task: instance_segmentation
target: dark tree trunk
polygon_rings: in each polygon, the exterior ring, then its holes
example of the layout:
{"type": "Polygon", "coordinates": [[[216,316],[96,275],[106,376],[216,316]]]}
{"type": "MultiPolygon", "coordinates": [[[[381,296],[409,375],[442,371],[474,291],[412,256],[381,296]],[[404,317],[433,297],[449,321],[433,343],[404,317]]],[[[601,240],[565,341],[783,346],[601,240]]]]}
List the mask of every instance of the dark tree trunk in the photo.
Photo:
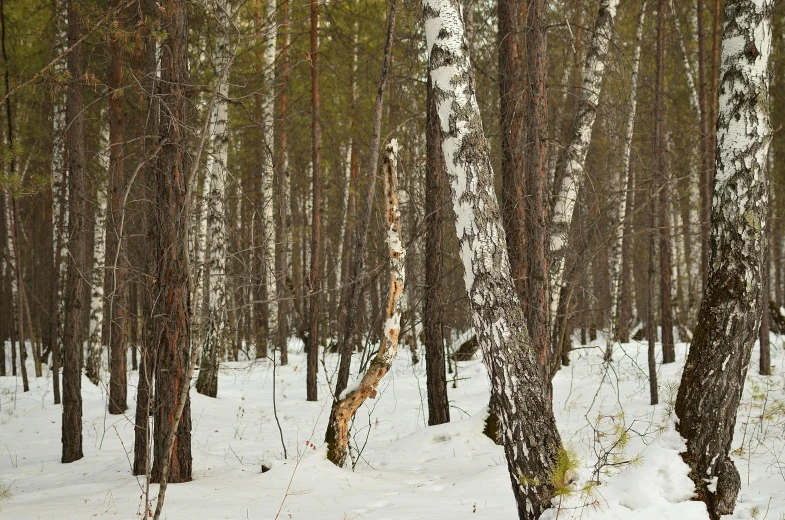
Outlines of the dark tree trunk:
{"type": "Polygon", "coordinates": [[[717,137],[715,182],[711,220],[711,251],[708,280],[695,331],[675,405],[677,428],[686,441],[687,450],[681,455],[690,467],[690,476],[695,484],[697,498],[705,502],[712,520],[733,513],[740,486],[740,477],[729,455],[739,405],[752,349],[758,333],[763,301],[762,292],[767,219],[766,160],[771,132],[768,110],[768,61],[770,56],[771,26],[774,6],[772,1],[728,0],[725,7],[726,20],[723,41],[722,79],[721,90],[723,94],[717,120],[717,137]]]}
{"type": "Polygon", "coordinates": [[[289,31],[289,0],[281,0],[282,22],[280,26],[281,36],[281,42],[280,65],[278,71],[279,76],[276,82],[280,86],[279,103],[280,120],[278,135],[278,144],[279,156],[276,168],[276,175],[277,179],[275,184],[277,193],[278,224],[276,228],[276,259],[278,307],[276,345],[280,353],[280,365],[288,365],[289,309],[293,308],[291,301],[292,293],[288,285],[289,276],[288,269],[289,236],[287,219],[289,204],[288,200],[290,187],[288,166],[287,147],[287,104],[289,65],[288,61],[289,31]]]}
{"type": "Polygon", "coordinates": [[[699,183],[701,207],[700,219],[701,239],[701,288],[704,293],[706,287],[708,272],[710,246],[709,241],[710,229],[711,197],[712,189],[710,180],[711,174],[709,167],[710,156],[713,152],[710,147],[709,140],[709,99],[707,98],[706,69],[705,32],[704,22],[705,0],[697,0],[697,29],[698,51],[698,70],[700,113],[700,138],[701,166],[699,183]]]}
{"type": "Polygon", "coordinates": [[[449,210],[446,188],[446,168],[441,147],[441,133],[436,102],[430,77],[427,82],[426,161],[426,209],[424,316],[428,409],[429,414],[428,425],[434,425],[450,422],[450,417],[445,370],[443,329],[444,322],[442,296],[443,286],[443,223],[449,210]]]}
{"type": "Polygon", "coordinates": [[[671,233],[669,217],[670,204],[669,199],[669,176],[667,171],[665,141],[664,67],[665,39],[666,0],[658,0],[657,52],[657,64],[654,109],[655,121],[655,130],[653,151],[655,155],[654,159],[660,192],[659,197],[660,271],[660,305],[662,337],[663,363],[671,363],[675,361],[675,356],[672,317],[672,300],[671,233]]]}
{"type": "MultiPolygon", "coordinates": [[[[522,302],[526,302],[525,267],[527,254],[525,245],[526,229],[524,193],[526,174],[524,148],[526,148],[524,120],[524,108],[530,108],[526,101],[526,94],[521,62],[524,57],[519,54],[519,24],[522,9],[521,0],[501,0],[497,3],[498,15],[499,74],[500,131],[501,137],[502,215],[512,276],[519,297],[522,302]]],[[[529,125],[536,126],[541,123],[538,119],[529,125]]]]}
{"type": "MultiPolygon", "coordinates": [[[[140,69],[145,80],[143,97],[140,110],[135,114],[142,122],[141,126],[146,137],[142,142],[144,157],[151,157],[143,167],[144,185],[147,202],[144,207],[144,223],[145,233],[142,259],[146,282],[141,287],[142,340],[139,346],[139,364],[137,394],[135,414],[135,429],[133,475],[147,475],[150,468],[149,459],[151,438],[149,428],[149,418],[152,412],[152,397],[151,393],[156,363],[156,355],[157,321],[154,317],[154,306],[157,285],[151,281],[157,276],[157,261],[155,253],[158,246],[155,197],[156,187],[155,151],[158,140],[160,109],[156,90],[158,86],[156,79],[156,46],[149,33],[145,33],[145,44],[141,58],[140,69]]],[[[155,0],[144,0],[142,4],[143,13],[153,20],[157,20],[157,8],[155,0]]]]}
{"type": "Polygon", "coordinates": [[[770,344],[769,338],[770,326],[770,260],[771,255],[769,246],[764,254],[765,258],[763,268],[762,280],[763,284],[762,293],[762,304],[761,321],[759,331],[759,345],[760,349],[759,364],[759,373],[762,375],[771,375],[770,344]]]}
{"type": "Polygon", "coordinates": [[[317,384],[318,364],[321,288],[320,272],[321,266],[321,207],[323,194],[320,164],[321,144],[321,133],[319,87],[318,43],[319,15],[318,0],[310,0],[310,38],[312,129],[312,171],[313,175],[312,184],[313,194],[311,236],[311,263],[309,281],[310,296],[309,319],[309,328],[307,352],[307,401],[317,401],[317,384]]]}
{"type": "Polygon", "coordinates": [[[543,371],[544,381],[549,377],[549,344],[550,310],[548,264],[549,239],[547,210],[549,206],[548,199],[548,164],[547,153],[548,131],[547,100],[547,71],[546,1],[542,0],[528,0],[525,33],[526,61],[526,84],[528,91],[526,98],[525,157],[525,186],[526,196],[524,200],[525,214],[525,263],[522,300],[533,349],[538,355],[538,361],[543,371]]]}
{"type": "MultiPolygon", "coordinates": [[[[124,236],[125,218],[124,196],[125,184],[124,176],[123,97],[120,92],[123,86],[123,58],[121,44],[116,35],[109,34],[109,48],[111,56],[108,86],[114,93],[109,96],[109,125],[111,200],[111,216],[107,244],[107,263],[111,266],[110,305],[110,393],[108,410],[110,414],[122,414],[127,408],[126,338],[127,326],[127,296],[126,241],[124,236]]],[[[110,0],[110,8],[119,12],[122,0],[110,0]]]]}
{"type": "Polygon", "coordinates": [[[81,11],[74,0],[68,2],[68,47],[75,46],[67,58],[67,66],[70,77],[67,91],[66,112],[67,129],[66,138],[69,197],[67,280],[63,343],[63,411],[62,434],[62,463],[69,463],[82,458],[82,410],[81,387],[82,337],[84,279],[83,275],[86,271],[86,194],[84,139],[84,106],[81,81],[83,48],[77,42],[82,36],[81,11]]]}
{"type": "Polygon", "coordinates": [[[190,404],[188,394],[184,392],[183,385],[191,385],[188,379],[190,350],[190,280],[187,235],[191,217],[187,210],[188,172],[186,164],[188,130],[186,126],[188,111],[186,95],[189,88],[187,36],[187,3],[183,0],[168,0],[161,9],[162,27],[167,36],[161,47],[161,65],[160,102],[167,108],[161,110],[160,134],[161,148],[156,172],[156,215],[158,230],[158,264],[156,314],[160,318],[156,343],[158,360],[155,378],[155,444],[152,481],[174,483],[190,481],[192,468],[190,404]],[[174,435],[171,454],[167,453],[169,435],[174,435]],[[185,400],[178,422],[177,412],[183,396],[185,400]]]}

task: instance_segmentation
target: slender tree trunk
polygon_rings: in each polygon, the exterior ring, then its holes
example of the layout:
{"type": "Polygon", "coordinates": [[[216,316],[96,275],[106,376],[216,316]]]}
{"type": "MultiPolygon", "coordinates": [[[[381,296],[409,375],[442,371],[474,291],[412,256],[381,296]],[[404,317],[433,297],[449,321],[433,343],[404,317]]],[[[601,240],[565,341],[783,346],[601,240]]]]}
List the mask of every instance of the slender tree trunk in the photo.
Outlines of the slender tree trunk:
{"type": "MultiPolygon", "coordinates": [[[[631,64],[632,69],[630,83],[629,106],[622,146],[622,165],[619,175],[623,186],[616,215],[615,237],[612,245],[611,278],[613,284],[612,293],[612,306],[610,314],[614,330],[611,338],[623,343],[629,341],[629,330],[631,297],[629,293],[631,252],[632,211],[634,202],[634,173],[631,166],[632,141],[637,110],[637,100],[638,78],[647,0],[642,0],[638,18],[635,43],[631,64]]],[[[610,359],[612,344],[609,344],[609,350],[606,355],[610,359]]]]}
{"type": "Polygon", "coordinates": [[[157,362],[155,380],[155,455],[151,476],[153,482],[190,482],[192,469],[190,399],[183,387],[190,384],[188,377],[190,359],[190,276],[187,234],[191,216],[182,208],[186,207],[188,187],[188,170],[186,166],[187,125],[187,106],[186,93],[189,87],[187,40],[187,9],[184,0],[168,0],[161,8],[162,28],[167,36],[161,46],[161,78],[160,101],[167,108],[161,111],[160,134],[161,148],[156,171],[156,223],[158,227],[158,265],[156,311],[158,317],[157,362]]]}
{"type": "Polygon", "coordinates": [[[67,55],[67,65],[70,78],[67,91],[66,114],[67,127],[66,135],[69,193],[68,202],[69,210],[68,229],[67,280],[63,343],[63,408],[62,431],[62,463],[69,463],[82,458],[82,407],[81,388],[83,296],[84,274],[86,270],[86,187],[84,141],[84,105],[82,93],[82,44],[77,42],[82,36],[82,26],[81,11],[74,0],[68,2],[68,46],[74,49],[67,55]]]}
{"type": "Polygon", "coordinates": [[[501,136],[502,215],[511,267],[511,272],[520,301],[525,302],[527,297],[525,283],[526,276],[525,267],[527,261],[525,202],[524,194],[527,171],[525,162],[527,143],[525,136],[526,129],[523,112],[530,107],[527,103],[526,90],[527,85],[524,81],[522,63],[528,56],[522,56],[523,49],[519,52],[520,37],[519,32],[522,4],[529,0],[501,0],[497,2],[498,20],[500,132],[501,136]]]}
{"type": "MultiPolygon", "coordinates": [[[[111,277],[109,337],[110,361],[110,395],[108,410],[110,414],[122,414],[127,408],[127,350],[128,302],[126,240],[124,228],[125,218],[125,209],[124,140],[123,129],[124,125],[123,96],[119,94],[123,86],[124,57],[121,43],[117,37],[110,34],[109,48],[111,56],[108,87],[114,92],[109,97],[109,142],[110,148],[109,167],[111,183],[111,217],[108,235],[109,251],[111,262],[111,277]]],[[[122,16],[121,6],[123,0],[110,0],[110,8],[115,10],[122,16]]]]}
{"type": "Polygon", "coordinates": [[[665,134],[664,73],[665,36],[666,0],[658,0],[657,51],[657,63],[654,108],[655,127],[653,148],[659,197],[659,221],[658,221],[660,244],[660,306],[662,337],[663,363],[670,363],[675,362],[675,357],[672,318],[672,301],[671,232],[669,216],[669,176],[667,171],[665,134]]]}
{"type": "Polygon", "coordinates": [[[548,379],[550,355],[549,348],[550,313],[548,267],[548,239],[549,235],[547,214],[549,206],[548,191],[548,164],[547,65],[546,0],[529,0],[526,18],[525,53],[526,75],[528,94],[526,98],[525,159],[525,237],[526,255],[523,284],[524,288],[524,308],[530,337],[534,351],[538,353],[544,381],[548,379]]]}
{"type": "Polygon", "coordinates": [[[333,406],[326,436],[328,459],[340,467],[344,465],[348,454],[349,422],[361,405],[369,398],[375,398],[379,381],[388,372],[397,353],[403,306],[402,297],[405,286],[405,262],[406,252],[402,242],[397,172],[397,160],[398,148],[397,141],[393,139],[386,149],[383,166],[387,241],[390,258],[390,281],[388,302],[386,306],[384,328],[380,348],[365,374],[354,384],[338,394],[333,406]]]}
{"type": "Polygon", "coordinates": [[[491,398],[499,423],[520,519],[536,519],[549,505],[553,494],[552,473],[561,445],[547,390],[527,330],[524,316],[513,282],[495,190],[488,146],[483,132],[479,110],[475,97],[472,68],[465,52],[466,46],[459,4],[453,0],[429,0],[423,5],[430,75],[433,80],[442,132],[442,147],[451,188],[459,246],[465,272],[464,279],[472,309],[473,322],[491,379],[491,398]]]}
{"type": "MultiPolygon", "coordinates": [[[[60,369],[61,345],[61,333],[66,275],[65,230],[68,224],[68,206],[67,202],[68,186],[66,176],[65,151],[66,107],[66,89],[60,87],[55,93],[53,108],[53,125],[52,132],[53,144],[51,168],[52,182],[52,214],[54,254],[53,262],[54,282],[50,301],[53,392],[54,404],[60,404],[61,400],[60,369]]],[[[55,0],[56,39],[56,43],[52,53],[58,56],[61,55],[67,46],[67,0],[55,0]]],[[[66,59],[57,61],[53,68],[55,76],[64,77],[66,70],[66,59]]]]}
{"type": "Polygon", "coordinates": [[[733,513],[740,486],[740,477],[729,455],[737,413],[751,353],[758,330],[763,301],[762,294],[767,217],[766,160],[771,133],[768,110],[768,64],[771,47],[771,26],[774,6],[770,0],[727,0],[725,8],[726,20],[722,47],[721,96],[717,124],[718,131],[714,197],[711,218],[711,253],[707,285],[675,405],[677,428],[686,441],[686,451],[681,455],[690,467],[690,476],[695,483],[697,497],[705,502],[712,520],[733,513]]]}
{"type": "Polygon", "coordinates": [[[437,109],[437,102],[433,91],[432,80],[429,75],[427,83],[426,160],[426,223],[424,313],[428,409],[428,425],[435,425],[450,422],[450,415],[446,381],[444,353],[444,309],[442,299],[444,273],[443,268],[443,223],[449,210],[446,189],[446,167],[441,147],[441,132],[437,109]]]}
{"type": "Polygon", "coordinates": [[[715,151],[710,148],[709,125],[715,122],[709,119],[709,108],[710,101],[707,97],[706,72],[705,32],[704,23],[704,0],[697,0],[697,24],[699,95],[701,105],[700,118],[701,150],[701,164],[700,187],[701,209],[701,268],[702,292],[705,293],[709,266],[709,244],[712,185],[711,187],[710,155],[715,151]]]}
{"type": "MultiPolygon", "coordinates": [[[[94,385],[100,385],[100,373],[103,349],[104,295],[104,289],[106,272],[106,220],[108,204],[105,182],[98,182],[96,190],[94,218],[93,263],[93,272],[91,294],[89,331],[87,348],[88,353],[85,365],[85,374],[94,385]]],[[[102,148],[109,146],[108,125],[102,128],[102,148]]],[[[111,175],[108,160],[104,160],[107,156],[102,149],[101,168],[111,175]]]]}
{"type": "Polygon", "coordinates": [[[280,299],[278,306],[278,326],[276,338],[276,344],[280,354],[280,362],[282,366],[288,364],[288,350],[287,345],[290,329],[289,310],[294,308],[291,301],[293,295],[288,285],[289,279],[289,249],[290,245],[288,224],[289,208],[290,184],[288,165],[287,142],[287,116],[289,28],[289,0],[281,0],[282,22],[280,26],[281,38],[281,46],[280,63],[276,84],[280,87],[279,104],[279,121],[278,144],[279,156],[277,164],[276,179],[278,218],[278,225],[276,229],[276,243],[278,248],[276,259],[277,281],[277,293],[280,299]]]}
{"type": "MultiPolygon", "coordinates": [[[[160,110],[158,92],[157,44],[146,29],[144,35],[145,44],[141,61],[141,70],[145,90],[141,105],[148,109],[139,111],[138,117],[143,118],[143,128],[145,137],[142,141],[144,156],[150,158],[143,167],[144,185],[147,202],[144,209],[144,225],[145,229],[143,263],[145,282],[142,286],[142,341],[139,349],[140,353],[136,407],[135,412],[134,459],[132,471],[134,475],[149,475],[151,447],[150,418],[153,408],[152,390],[157,361],[156,353],[157,345],[158,320],[154,316],[157,284],[151,282],[157,275],[157,260],[155,253],[158,246],[158,229],[156,223],[156,162],[155,152],[158,142],[160,110]]],[[[142,11],[155,25],[159,22],[156,0],[143,0],[141,5],[142,11]]]]}
{"type": "Polygon", "coordinates": [[[318,42],[319,16],[318,0],[310,0],[310,44],[312,129],[311,135],[312,153],[312,187],[313,191],[311,235],[311,262],[309,280],[309,329],[307,351],[307,401],[317,401],[317,386],[318,364],[321,287],[320,271],[321,265],[321,211],[323,192],[321,174],[321,132],[319,86],[318,42]]]}
{"type": "Polygon", "coordinates": [[[218,0],[215,5],[215,14],[217,21],[217,31],[214,60],[214,66],[217,76],[209,129],[210,147],[212,160],[208,161],[209,189],[207,200],[206,266],[204,280],[206,330],[202,345],[201,364],[196,386],[198,393],[216,398],[218,384],[219,354],[226,339],[235,337],[232,333],[226,334],[227,280],[227,270],[228,216],[226,210],[226,184],[228,156],[228,70],[232,60],[229,40],[231,3],[226,0],[218,0]]]}
{"type": "Polygon", "coordinates": [[[566,325],[567,316],[560,314],[570,308],[569,302],[561,302],[562,295],[570,297],[573,291],[568,286],[567,266],[578,262],[577,247],[569,243],[570,237],[577,235],[570,233],[571,223],[577,222],[580,209],[577,203],[584,178],[584,166],[590,143],[602,86],[618,0],[601,0],[583,70],[583,83],[570,140],[557,164],[551,194],[551,229],[549,253],[551,301],[550,317],[553,322],[551,336],[554,347],[553,358],[561,356],[561,339],[569,336],[562,330],[566,325]]]}
{"type": "MultiPolygon", "coordinates": [[[[759,331],[759,346],[760,350],[759,363],[759,373],[763,375],[771,376],[770,344],[769,338],[770,326],[770,259],[771,257],[769,244],[767,243],[765,247],[764,258],[762,273],[762,304],[761,321],[759,331]]],[[[771,211],[769,208],[769,222],[771,222],[771,211]]],[[[766,240],[769,242],[771,236],[769,233],[766,240]]]]}
{"type": "Polygon", "coordinates": [[[352,256],[351,268],[346,283],[348,287],[347,302],[341,306],[346,308],[344,334],[339,344],[339,349],[341,357],[336,382],[335,395],[338,395],[347,387],[351,362],[353,339],[358,333],[360,300],[362,295],[364,258],[372,215],[375,192],[381,136],[382,113],[384,94],[392,59],[392,48],[398,4],[398,0],[392,0],[390,8],[382,65],[374,110],[374,123],[371,144],[369,167],[370,175],[363,212],[360,218],[355,246],[352,256]]]}

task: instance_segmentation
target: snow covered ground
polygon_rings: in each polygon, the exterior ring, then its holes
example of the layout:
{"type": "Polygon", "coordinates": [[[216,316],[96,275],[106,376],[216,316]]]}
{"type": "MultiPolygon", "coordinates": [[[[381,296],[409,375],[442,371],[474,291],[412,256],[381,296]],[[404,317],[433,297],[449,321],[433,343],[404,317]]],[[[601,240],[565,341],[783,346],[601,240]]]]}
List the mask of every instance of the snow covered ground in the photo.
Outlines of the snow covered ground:
{"type": "MultiPolygon", "coordinates": [[[[325,459],[322,444],[331,398],[326,379],[337,363],[337,355],[326,355],[326,370],[320,370],[320,402],[305,402],[305,367],[301,344],[293,344],[289,366],[276,368],[276,404],[289,458],[284,458],[281,437],[273,413],[273,366],[268,362],[225,364],[220,373],[218,400],[192,393],[194,481],[170,486],[162,517],[169,519],[509,519],[517,518],[503,451],[481,433],[489,394],[486,372],[480,360],[459,363],[456,388],[449,384],[452,423],[428,428],[424,365],[413,365],[405,349],[382,384],[379,397],[363,406],[355,421],[353,442],[360,450],[355,469],[338,469],[325,459]]],[[[574,493],[542,518],[626,519],[707,519],[704,505],[688,500],[692,487],[678,453],[684,443],[669,423],[670,411],[687,346],[677,344],[677,363],[659,368],[660,406],[649,407],[645,344],[617,345],[612,364],[603,365],[601,341],[574,351],[572,365],[561,370],[554,380],[554,407],[563,440],[580,462],[574,493]]],[[[60,464],[60,407],[52,405],[50,378],[31,379],[31,393],[21,393],[21,378],[0,377],[0,485],[10,487],[11,499],[0,505],[0,517],[17,520],[38,519],[139,518],[143,507],[143,482],[130,474],[133,440],[133,408],[120,417],[106,415],[106,389],[83,380],[84,412],[84,459],[71,464],[60,464]]],[[[753,357],[732,445],[743,485],[734,518],[785,520],[785,355],[782,338],[776,338],[771,349],[775,376],[757,376],[757,352],[753,357]]],[[[129,404],[136,398],[131,390],[129,404]]]]}

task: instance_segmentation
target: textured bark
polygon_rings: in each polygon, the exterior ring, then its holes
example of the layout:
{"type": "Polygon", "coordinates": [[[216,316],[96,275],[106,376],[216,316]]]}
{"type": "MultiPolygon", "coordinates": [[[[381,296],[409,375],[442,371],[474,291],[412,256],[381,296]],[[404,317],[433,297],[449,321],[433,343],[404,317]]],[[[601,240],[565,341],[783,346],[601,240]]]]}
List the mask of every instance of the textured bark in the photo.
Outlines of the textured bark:
{"type": "MultiPolygon", "coordinates": [[[[52,184],[52,225],[54,250],[53,267],[53,284],[54,288],[51,292],[50,306],[53,392],[54,404],[60,404],[61,399],[60,384],[60,362],[63,301],[66,276],[65,231],[68,222],[67,185],[65,174],[65,123],[66,89],[60,88],[55,91],[52,119],[53,123],[52,132],[53,145],[51,166],[52,184]]],[[[62,55],[67,45],[67,15],[66,0],[55,0],[56,40],[53,52],[57,56],[62,55]]],[[[67,59],[56,61],[53,70],[56,77],[64,77],[67,59]]]]}
{"type": "MultiPolygon", "coordinates": [[[[629,341],[630,304],[629,287],[631,256],[631,240],[632,212],[634,200],[634,173],[631,166],[632,141],[637,110],[637,93],[643,30],[646,12],[647,0],[642,0],[637,24],[635,45],[631,62],[631,73],[628,112],[622,145],[622,165],[619,174],[619,183],[623,188],[616,208],[614,241],[612,245],[611,273],[612,291],[612,306],[610,314],[612,322],[614,339],[623,342],[629,341]]],[[[606,354],[610,358],[611,350],[606,354]]]]}
{"type": "Polygon", "coordinates": [[[525,147],[525,188],[526,196],[524,200],[525,214],[525,262],[522,300],[530,337],[545,379],[549,376],[549,345],[550,313],[548,267],[548,174],[547,144],[548,138],[547,92],[547,59],[546,4],[544,0],[528,0],[525,30],[525,73],[527,92],[526,100],[525,147]]]}
{"type": "Polygon", "coordinates": [[[557,319],[556,313],[559,306],[559,296],[561,292],[566,261],[565,256],[568,249],[569,228],[574,216],[577,198],[584,178],[584,165],[590,143],[606,67],[608,50],[612,36],[618,0],[601,0],[584,66],[583,83],[569,143],[560,157],[555,173],[551,194],[551,226],[550,252],[552,297],[551,301],[551,319],[557,319]]]}
{"type": "Polygon", "coordinates": [[[525,198],[524,198],[526,171],[524,151],[526,147],[524,119],[524,110],[528,107],[526,97],[526,86],[524,82],[522,62],[526,57],[519,55],[519,19],[521,19],[521,4],[523,0],[501,0],[497,3],[498,21],[499,70],[499,98],[501,143],[502,211],[503,224],[507,238],[507,249],[510,260],[511,272],[519,297],[524,303],[526,299],[525,282],[526,244],[525,198]]]}
{"type": "Polygon", "coordinates": [[[311,82],[311,101],[312,117],[311,136],[312,154],[311,158],[312,170],[312,195],[311,250],[311,262],[309,280],[309,327],[307,351],[307,401],[317,401],[317,386],[318,364],[321,291],[321,279],[320,275],[321,261],[321,210],[323,195],[323,191],[321,175],[321,126],[320,113],[318,49],[319,11],[318,0],[310,0],[310,48],[311,82]]]}
{"type": "Polygon", "coordinates": [[[657,55],[654,109],[655,126],[653,147],[655,171],[659,193],[658,222],[660,248],[660,310],[662,337],[663,363],[675,362],[675,356],[672,317],[672,285],[671,230],[669,216],[670,209],[669,194],[669,177],[666,159],[664,87],[665,79],[664,73],[665,63],[664,59],[665,49],[665,19],[667,15],[666,0],[658,0],[657,55]]]}
{"type": "Polygon", "coordinates": [[[188,172],[186,167],[187,113],[186,92],[190,88],[187,64],[187,10],[185,0],[168,0],[161,8],[162,29],[168,34],[161,46],[161,75],[160,102],[167,107],[161,110],[160,134],[161,148],[156,172],[156,223],[158,227],[158,264],[156,314],[159,328],[156,341],[157,361],[155,380],[155,441],[154,458],[151,476],[153,482],[190,482],[192,465],[190,404],[188,394],[183,392],[183,387],[190,384],[188,378],[190,335],[190,280],[187,238],[190,216],[183,210],[187,197],[188,172]]]}
{"type": "MultiPolygon", "coordinates": [[[[84,106],[81,81],[83,48],[80,42],[67,57],[67,66],[70,79],[67,86],[66,117],[67,124],[66,137],[69,194],[68,203],[69,209],[67,255],[67,280],[63,340],[63,390],[62,455],[61,462],[67,463],[82,459],[82,408],[81,389],[82,335],[84,281],[83,274],[86,270],[86,186],[84,140],[84,106]]],[[[73,45],[82,37],[82,23],[80,11],[74,0],[70,0],[68,7],[68,47],[73,45]]]]}
{"type": "MultiPolygon", "coordinates": [[[[125,207],[124,142],[123,128],[124,124],[123,105],[123,96],[119,93],[123,86],[124,56],[120,40],[110,35],[109,48],[111,56],[108,87],[115,92],[109,97],[109,143],[110,147],[109,168],[111,183],[111,216],[107,237],[109,255],[107,260],[111,259],[111,277],[109,337],[110,361],[110,393],[108,410],[110,414],[122,414],[127,408],[127,375],[126,364],[127,352],[128,302],[126,241],[124,228],[125,216],[125,207]]],[[[121,0],[111,0],[110,7],[118,12],[118,16],[122,16],[121,0]]]]}
{"type": "Polygon", "coordinates": [[[443,287],[443,223],[449,210],[446,189],[446,168],[441,148],[441,134],[436,99],[433,90],[432,81],[429,76],[427,84],[426,157],[426,220],[424,309],[424,325],[426,360],[428,410],[428,425],[435,425],[450,422],[450,415],[447,391],[444,354],[445,347],[443,333],[444,323],[442,295],[443,287]]]}
{"type": "Polygon", "coordinates": [[[209,130],[211,153],[208,160],[209,190],[207,200],[207,220],[204,281],[204,293],[205,299],[204,314],[206,331],[203,339],[200,369],[195,390],[204,395],[216,398],[218,381],[219,353],[225,340],[227,292],[226,267],[228,234],[227,229],[229,223],[225,207],[228,152],[228,75],[231,56],[229,46],[230,16],[231,2],[221,0],[215,4],[215,14],[217,21],[217,32],[214,59],[214,66],[217,76],[209,130]]]}
{"type": "Polygon", "coordinates": [[[399,339],[403,301],[402,297],[405,286],[405,262],[406,252],[402,242],[397,172],[397,162],[398,146],[394,139],[386,148],[383,167],[387,242],[390,258],[390,275],[388,300],[385,312],[384,328],[380,348],[367,370],[359,381],[338,394],[333,404],[326,436],[328,459],[340,467],[344,465],[348,454],[349,422],[359,408],[367,399],[376,397],[376,390],[380,381],[389,370],[396,355],[399,339]]]}
{"type": "Polygon", "coordinates": [[[349,376],[353,341],[359,324],[360,306],[363,284],[364,259],[375,196],[375,192],[381,136],[382,113],[384,96],[392,59],[392,50],[398,4],[398,0],[392,0],[388,20],[384,52],[374,111],[374,123],[371,141],[369,168],[369,181],[363,211],[360,220],[348,278],[345,283],[347,287],[347,296],[346,303],[342,305],[346,312],[344,332],[339,344],[339,351],[341,356],[334,394],[338,395],[346,388],[349,376]]]}
{"type": "Polygon", "coordinates": [[[512,279],[488,149],[474,92],[474,82],[458,3],[450,0],[428,0],[424,6],[426,48],[429,54],[429,69],[437,101],[442,133],[442,147],[451,189],[460,254],[464,269],[464,280],[471,304],[473,322],[491,379],[491,398],[498,420],[520,519],[535,519],[549,506],[553,493],[552,473],[561,445],[547,390],[542,380],[537,358],[530,341],[523,312],[512,279]]]}
{"type": "Polygon", "coordinates": [[[687,450],[682,456],[690,467],[690,475],[695,484],[697,497],[705,502],[712,520],[733,512],[740,485],[740,477],[729,455],[737,413],[751,353],[758,331],[762,302],[763,271],[767,223],[766,156],[771,134],[768,112],[768,61],[770,56],[773,3],[768,0],[728,0],[725,7],[726,22],[722,45],[722,59],[716,158],[715,185],[711,218],[711,253],[707,285],[675,405],[679,431],[686,440],[687,450]]]}

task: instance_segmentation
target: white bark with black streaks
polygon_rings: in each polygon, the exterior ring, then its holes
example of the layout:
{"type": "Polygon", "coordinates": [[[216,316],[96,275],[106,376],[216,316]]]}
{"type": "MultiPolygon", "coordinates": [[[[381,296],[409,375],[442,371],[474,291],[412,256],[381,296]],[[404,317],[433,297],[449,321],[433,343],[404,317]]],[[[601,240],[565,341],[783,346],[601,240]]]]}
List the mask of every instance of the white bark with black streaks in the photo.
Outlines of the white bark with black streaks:
{"type": "Polygon", "coordinates": [[[520,518],[535,519],[549,506],[553,491],[550,476],[561,445],[546,387],[531,346],[523,312],[510,273],[510,264],[505,244],[506,240],[496,195],[488,145],[483,131],[479,109],[475,96],[473,75],[468,55],[459,3],[454,0],[425,0],[424,15],[430,76],[433,83],[442,134],[442,145],[456,218],[456,228],[466,287],[471,304],[473,322],[491,380],[491,401],[497,415],[520,518]]]}

